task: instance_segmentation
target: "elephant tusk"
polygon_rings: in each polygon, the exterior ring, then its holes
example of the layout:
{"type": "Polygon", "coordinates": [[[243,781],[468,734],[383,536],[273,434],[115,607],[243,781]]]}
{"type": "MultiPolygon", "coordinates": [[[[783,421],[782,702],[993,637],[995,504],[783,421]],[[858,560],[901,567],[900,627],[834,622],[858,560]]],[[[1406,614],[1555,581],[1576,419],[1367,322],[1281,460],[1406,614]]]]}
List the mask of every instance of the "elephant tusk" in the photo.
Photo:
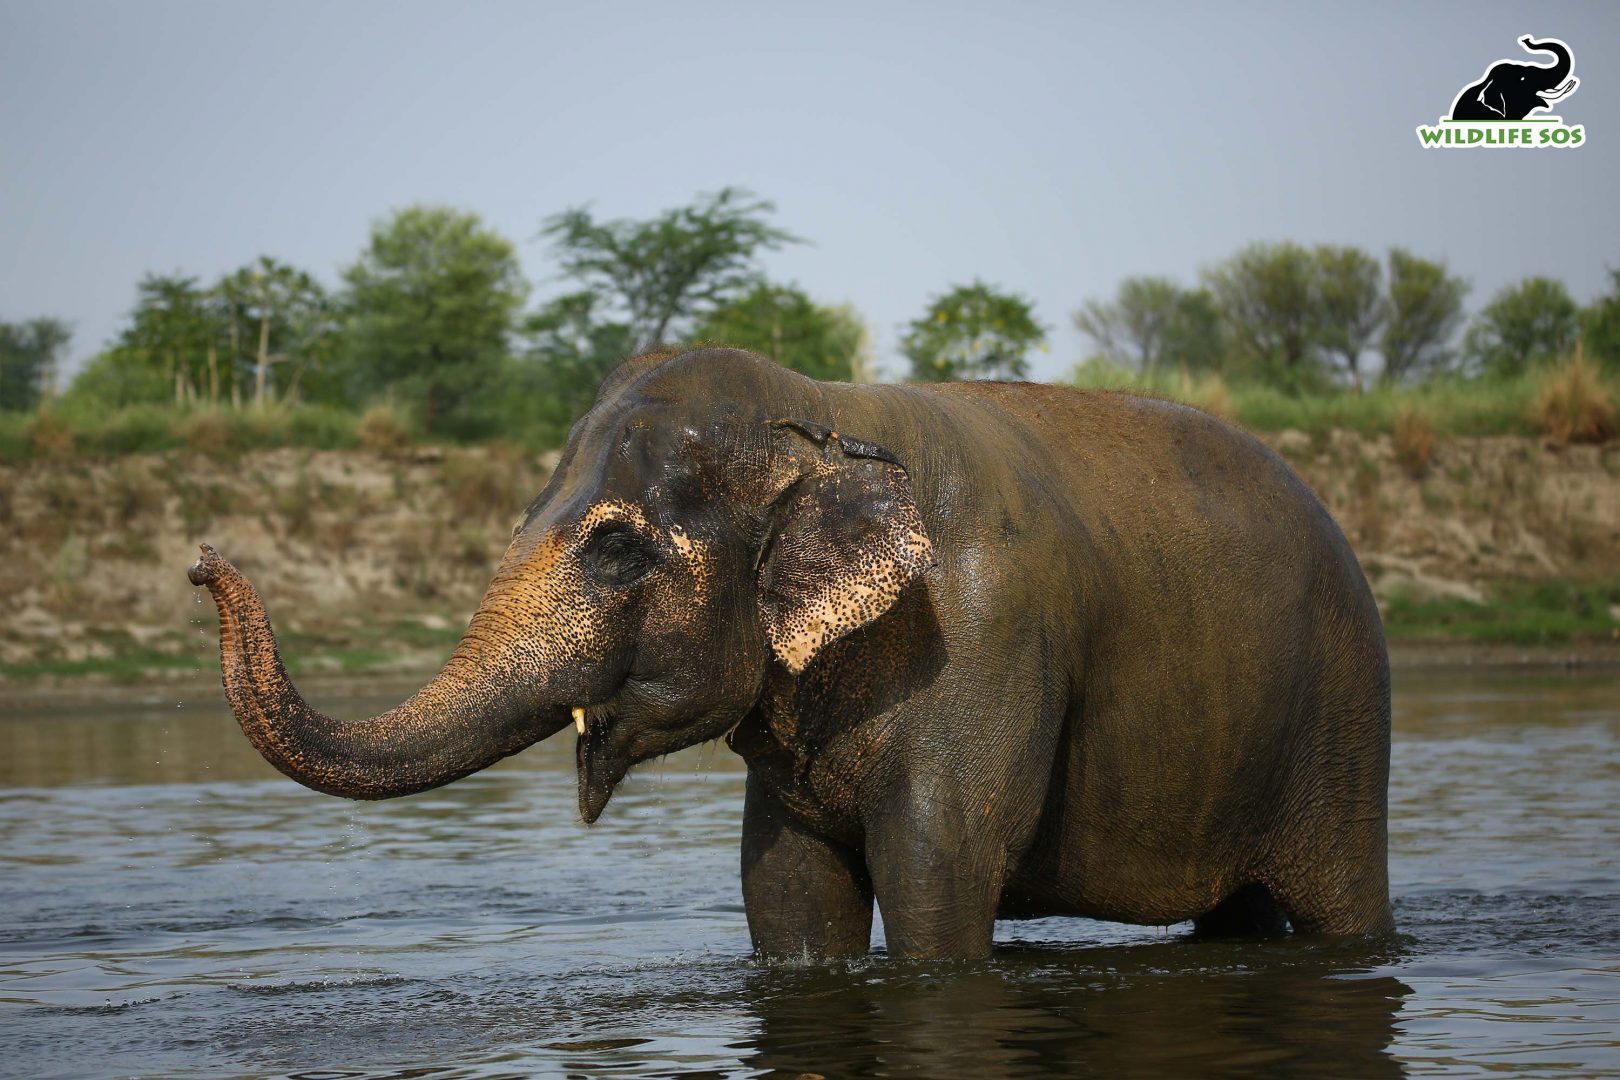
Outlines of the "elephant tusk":
{"type": "Polygon", "coordinates": [[[586,716],[584,708],[575,706],[572,710],[572,719],[579,735],[584,735],[586,730],[586,716]]]}

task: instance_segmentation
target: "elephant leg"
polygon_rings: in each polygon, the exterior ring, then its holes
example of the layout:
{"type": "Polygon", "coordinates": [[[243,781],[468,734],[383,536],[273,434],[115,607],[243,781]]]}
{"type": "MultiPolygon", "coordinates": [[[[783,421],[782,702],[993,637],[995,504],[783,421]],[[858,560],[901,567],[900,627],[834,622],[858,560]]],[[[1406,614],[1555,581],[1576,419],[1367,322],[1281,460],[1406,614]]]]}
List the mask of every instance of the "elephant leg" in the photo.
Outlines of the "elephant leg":
{"type": "Polygon", "coordinates": [[[999,641],[986,644],[984,652],[1001,657],[1006,666],[1000,681],[991,669],[972,692],[951,685],[947,699],[930,703],[937,713],[921,703],[901,727],[907,740],[896,749],[897,768],[873,797],[865,824],[865,853],[891,956],[924,959],[983,959],[991,956],[995,923],[1007,880],[1030,848],[1045,805],[1069,703],[1047,683],[1044,637],[1029,635],[1020,654],[999,641]],[[996,723],[976,722],[985,717],[1000,717],[996,723]]]}
{"type": "Polygon", "coordinates": [[[968,822],[965,816],[937,803],[913,804],[867,827],[867,860],[883,921],[888,952],[892,957],[926,959],[980,959],[989,957],[1007,864],[1006,849],[981,822],[968,822]]]}
{"type": "Polygon", "coordinates": [[[1335,763],[1331,778],[1318,773],[1302,774],[1302,784],[1285,800],[1299,815],[1283,823],[1264,863],[1255,873],[1286,913],[1296,934],[1363,935],[1390,933],[1394,926],[1389,900],[1387,861],[1387,782],[1390,715],[1387,691],[1374,686],[1363,700],[1338,703],[1322,712],[1311,730],[1333,736],[1315,749],[1315,760],[1335,763]]]}
{"type": "Polygon", "coordinates": [[[1296,933],[1322,935],[1364,935],[1389,933],[1395,928],[1388,897],[1387,870],[1381,849],[1378,855],[1316,861],[1306,867],[1294,867],[1270,874],[1270,887],[1296,933]]]}
{"type": "Polygon", "coordinates": [[[870,949],[873,895],[866,869],[858,853],[807,830],[795,820],[752,771],[747,782],[742,840],[742,886],[750,934],[756,955],[767,958],[864,956],[870,949]]]}
{"type": "Polygon", "coordinates": [[[1324,815],[1300,824],[1257,873],[1286,914],[1295,933],[1330,935],[1361,935],[1389,933],[1394,927],[1389,900],[1387,866],[1387,835],[1381,790],[1373,806],[1353,815],[1324,815]]]}
{"type": "Polygon", "coordinates": [[[1264,885],[1252,884],[1240,888],[1207,913],[1194,919],[1194,931],[1197,937],[1206,938],[1264,936],[1279,934],[1287,929],[1286,916],[1264,885]]]}

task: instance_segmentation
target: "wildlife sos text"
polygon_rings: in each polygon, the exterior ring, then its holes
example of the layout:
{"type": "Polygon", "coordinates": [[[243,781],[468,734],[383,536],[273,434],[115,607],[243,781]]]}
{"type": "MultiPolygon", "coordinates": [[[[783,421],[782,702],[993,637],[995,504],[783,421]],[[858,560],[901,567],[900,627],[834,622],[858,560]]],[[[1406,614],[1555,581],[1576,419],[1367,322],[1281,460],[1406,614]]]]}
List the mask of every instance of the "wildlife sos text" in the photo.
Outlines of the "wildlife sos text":
{"type": "Polygon", "coordinates": [[[1455,148],[1486,147],[1572,148],[1584,144],[1584,125],[1564,125],[1560,123],[1537,122],[1522,124],[1511,124],[1500,122],[1471,122],[1443,121],[1435,125],[1421,125],[1416,128],[1422,146],[1455,148]]]}

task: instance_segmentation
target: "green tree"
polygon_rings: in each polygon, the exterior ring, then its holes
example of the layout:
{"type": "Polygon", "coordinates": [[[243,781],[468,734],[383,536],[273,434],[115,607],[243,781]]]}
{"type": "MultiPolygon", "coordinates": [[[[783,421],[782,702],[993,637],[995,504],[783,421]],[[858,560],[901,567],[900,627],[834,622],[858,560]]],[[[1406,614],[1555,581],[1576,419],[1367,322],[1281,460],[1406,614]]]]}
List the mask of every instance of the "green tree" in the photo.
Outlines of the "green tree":
{"type": "Polygon", "coordinates": [[[58,319],[43,317],[16,323],[0,321],[0,410],[29,410],[35,408],[51,390],[58,358],[72,337],[67,324],[58,319]]]}
{"type": "Polygon", "coordinates": [[[901,342],[902,352],[911,362],[911,377],[918,381],[941,381],[965,378],[1026,378],[1028,369],[1027,356],[1030,349],[1045,346],[1045,329],[1035,320],[1030,302],[1018,295],[998,291],[977,280],[969,286],[956,286],[931,301],[925,315],[910,323],[901,342]]]}
{"type": "Polygon", "coordinates": [[[1306,375],[1314,360],[1321,333],[1321,312],[1317,290],[1316,260],[1309,250],[1293,242],[1254,244],[1205,272],[1205,281],[1240,361],[1255,370],[1271,370],[1295,381],[1306,375]]]}
{"type": "Polygon", "coordinates": [[[1384,361],[1380,379],[1387,384],[1440,371],[1450,365],[1454,356],[1449,346],[1462,321],[1462,304],[1469,287],[1466,280],[1450,275],[1443,263],[1423,259],[1396,247],[1388,254],[1388,291],[1385,320],[1378,345],[1384,361]]]}
{"type": "Polygon", "coordinates": [[[214,327],[206,292],[197,286],[197,278],[174,274],[170,275],[146,274],[137,287],[137,300],[129,325],[121,332],[108,360],[111,367],[136,369],[125,376],[132,385],[150,385],[152,377],[158,375],[172,388],[174,403],[180,407],[198,399],[199,380],[205,369],[214,327]]]}
{"type": "Polygon", "coordinates": [[[691,320],[733,300],[762,281],[757,254],[801,240],[766,222],[775,205],[731,186],[714,194],[700,195],[692,205],[669,210],[649,220],[596,221],[586,207],[571,209],[547,219],[542,228],[564,275],[572,278],[596,298],[596,316],[629,326],[635,352],[685,337],[691,320]]]}
{"type": "Polygon", "coordinates": [[[127,349],[114,345],[90,359],[75,376],[63,396],[64,406],[81,408],[91,413],[141,404],[160,404],[173,399],[173,381],[158,368],[137,360],[127,349]]]}
{"type": "Polygon", "coordinates": [[[1132,277],[1122,281],[1112,302],[1088,300],[1073,316],[1076,327],[1091,338],[1108,362],[1148,373],[1162,368],[1211,369],[1221,366],[1222,352],[1219,318],[1208,291],[1184,289],[1165,277],[1132,277]]]}
{"type": "Polygon", "coordinates": [[[815,379],[849,381],[855,378],[867,332],[851,311],[818,305],[799,288],[761,283],[740,297],[709,312],[692,331],[692,340],[747,348],[815,379]]]}
{"type": "Polygon", "coordinates": [[[1319,347],[1347,371],[1357,392],[1364,388],[1360,361],[1384,322],[1387,309],[1381,292],[1382,276],[1380,264],[1375,258],[1358,248],[1322,245],[1314,249],[1318,336],[1319,347]]]}
{"type": "Polygon", "coordinates": [[[1580,331],[1580,311],[1562,282],[1542,277],[1532,277],[1501,290],[1475,317],[1466,334],[1464,348],[1471,364],[1484,373],[1505,377],[1524,373],[1533,363],[1555,358],[1571,347],[1580,331]]]}
{"type": "Polygon", "coordinates": [[[1610,269],[1611,290],[1607,295],[1601,296],[1582,312],[1582,330],[1586,353],[1602,366],[1613,372],[1620,372],[1620,269],[1610,269]]]}
{"type": "MultiPolygon", "coordinates": [[[[265,255],[223,279],[215,289],[216,319],[224,318],[233,359],[240,364],[251,339],[253,403],[262,406],[275,399],[278,389],[272,377],[272,365],[283,364],[288,372],[280,381],[282,392],[295,392],[307,369],[326,360],[330,352],[334,331],[331,304],[324,289],[311,275],[265,255]],[[240,323],[247,323],[250,333],[242,334],[240,323]]],[[[208,365],[212,400],[216,396],[219,377],[211,354],[208,365]]]]}
{"type": "Polygon", "coordinates": [[[473,403],[494,386],[509,355],[510,339],[528,290],[512,244],[483,224],[477,215],[440,206],[415,206],[401,210],[375,225],[360,260],[346,270],[344,363],[359,398],[390,392],[420,407],[428,430],[468,434],[478,424],[473,403]]]}
{"type": "Polygon", "coordinates": [[[554,298],[525,320],[524,332],[530,343],[524,355],[522,379],[541,403],[543,421],[562,432],[570,423],[590,407],[601,381],[625,358],[635,352],[635,333],[628,324],[605,319],[600,312],[601,300],[596,293],[581,291],[554,298]]]}

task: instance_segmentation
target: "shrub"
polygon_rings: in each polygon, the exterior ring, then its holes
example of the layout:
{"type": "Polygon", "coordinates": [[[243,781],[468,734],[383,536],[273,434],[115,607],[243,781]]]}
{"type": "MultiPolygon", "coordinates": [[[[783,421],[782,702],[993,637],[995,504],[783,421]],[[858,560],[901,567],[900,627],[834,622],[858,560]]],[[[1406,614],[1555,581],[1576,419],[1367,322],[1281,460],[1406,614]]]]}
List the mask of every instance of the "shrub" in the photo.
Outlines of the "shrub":
{"type": "Polygon", "coordinates": [[[68,610],[76,605],[88,567],[87,549],[84,541],[71,532],[62,542],[47,571],[47,588],[50,606],[57,610],[68,610]]]}
{"type": "Polygon", "coordinates": [[[293,444],[314,449],[341,449],[352,448],[358,444],[357,430],[358,422],[354,414],[342,409],[326,405],[303,405],[292,411],[288,427],[288,433],[293,444]]]}
{"type": "Polygon", "coordinates": [[[1396,460],[1413,479],[1420,479],[1427,474],[1432,456],[1435,438],[1433,429],[1417,410],[1410,405],[1403,405],[1397,413],[1392,427],[1392,438],[1396,460]]]}
{"type": "Polygon", "coordinates": [[[1610,390],[1605,384],[1596,366],[1586,358],[1583,347],[1579,343],[1569,358],[1546,373],[1535,395],[1532,407],[1534,419],[1542,432],[1562,442],[1581,443],[1601,443],[1617,435],[1616,410],[1610,390]]]}
{"type": "Polygon", "coordinates": [[[233,427],[228,418],[218,410],[206,409],[183,415],[177,423],[178,432],[185,445],[191,449],[209,455],[218,455],[234,448],[233,427]]]}
{"type": "Polygon", "coordinates": [[[73,431],[52,413],[42,411],[37,414],[31,427],[29,443],[35,454],[49,458],[69,458],[74,452],[76,441],[73,431]]]}
{"type": "Polygon", "coordinates": [[[175,411],[171,408],[154,405],[137,405],[99,416],[85,415],[75,416],[75,427],[85,434],[81,444],[89,453],[116,454],[169,450],[181,446],[181,440],[174,428],[175,411]]]}
{"type": "Polygon", "coordinates": [[[402,412],[391,404],[384,403],[372,406],[360,418],[355,427],[355,434],[361,447],[368,450],[385,453],[397,451],[409,443],[411,438],[410,426],[402,412]]]}
{"type": "Polygon", "coordinates": [[[0,412],[0,460],[9,461],[22,459],[30,456],[32,449],[32,434],[33,414],[28,412],[12,411],[0,412]]]}

